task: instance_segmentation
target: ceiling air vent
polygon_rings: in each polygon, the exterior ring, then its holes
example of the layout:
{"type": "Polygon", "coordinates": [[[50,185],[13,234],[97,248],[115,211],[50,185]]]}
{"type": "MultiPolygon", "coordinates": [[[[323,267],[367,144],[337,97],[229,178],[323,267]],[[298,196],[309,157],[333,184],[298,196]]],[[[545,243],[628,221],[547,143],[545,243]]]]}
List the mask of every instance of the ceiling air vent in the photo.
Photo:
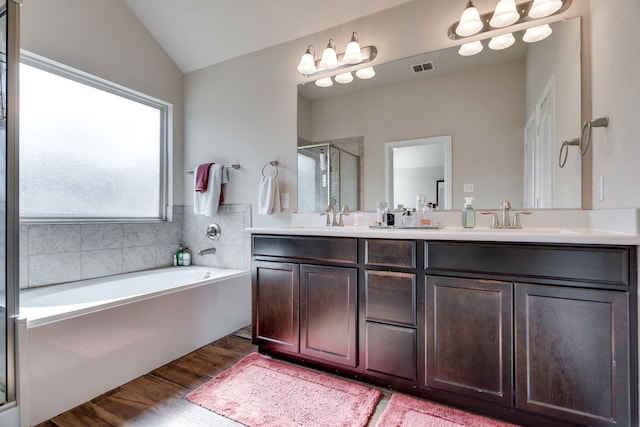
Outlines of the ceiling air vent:
{"type": "Polygon", "coordinates": [[[411,68],[413,69],[414,73],[420,73],[422,72],[434,70],[435,68],[433,61],[429,61],[421,64],[412,65],[411,68]]]}

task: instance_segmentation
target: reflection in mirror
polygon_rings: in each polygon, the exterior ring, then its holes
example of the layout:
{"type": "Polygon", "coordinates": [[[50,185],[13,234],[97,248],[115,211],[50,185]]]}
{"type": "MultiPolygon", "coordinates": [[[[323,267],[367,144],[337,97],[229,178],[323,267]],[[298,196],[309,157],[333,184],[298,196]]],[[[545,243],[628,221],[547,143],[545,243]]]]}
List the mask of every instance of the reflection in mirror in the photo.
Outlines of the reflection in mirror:
{"type": "Polygon", "coordinates": [[[361,150],[362,138],[353,138],[349,141],[335,141],[298,147],[298,211],[305,212],[324,211],[328,205],[332,205],[336,211],[345,206],[352,210],[360,209],[359,173],[360,158],[358,154],[361,150]]]}
{"type": "Polygon", "coordinates": [[[460,57],[456,47],[376,66],[376,77],[370,80],[355,80],[351,84],[320,88],[311,83],[298,86],[298,125],[299,145],[361,137],[364,149],[360,157],[360,191],[363,195],[360,209],[373,210],[379,201],[389,202],[385,177],[385,143],[451,134],[451,209],[461,209],[464,197],[474,196],[477,209],[495,209],[506,199],[515,208],[581,208],[581,157],[576,147],[570,147],[566,167],[559,168],[558,158],[562,141],[578,138],[580,131],[580,17],[551,24],[554,33],[545,40],[531,44],[521,42],[522,33],[516,33],[517,44],[499,52],[486,49],[474,57],[460,57]],[[414,72],[416,64],[433,64],[430,71],[414,72]],[[536,129],[544,131],[545,138],[536,138],[536,129]],[[465,188],[473,188],[473,193],[464,192],[465,188]]]}
{"type": "Polygon", "coordinates": [[[387,185],[387,198],[390,206],[395,207],[399,205],[414,207],[416,196],[420,194],[426,197],[427,202],[434,204],[438,209],[451,209],[452,204],[451,195],[451,136],[443,136],[439,137],[425,138],[412,140],[391,142],[385,143],[385,172],[387,185]]]}

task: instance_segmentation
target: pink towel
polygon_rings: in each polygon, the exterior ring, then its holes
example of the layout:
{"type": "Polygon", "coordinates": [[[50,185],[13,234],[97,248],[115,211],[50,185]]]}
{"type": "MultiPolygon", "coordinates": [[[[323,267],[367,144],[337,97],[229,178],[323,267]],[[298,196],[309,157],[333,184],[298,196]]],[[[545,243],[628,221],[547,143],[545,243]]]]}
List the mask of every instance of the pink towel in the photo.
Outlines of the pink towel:
{"type": "Polygon", "coordinates": [[[205,192],[207,189],[209,178],[209,171],[210,167],[214,163],[206,163],[198,166],[196,171],[195,186],[195,192],[205,192]]]}

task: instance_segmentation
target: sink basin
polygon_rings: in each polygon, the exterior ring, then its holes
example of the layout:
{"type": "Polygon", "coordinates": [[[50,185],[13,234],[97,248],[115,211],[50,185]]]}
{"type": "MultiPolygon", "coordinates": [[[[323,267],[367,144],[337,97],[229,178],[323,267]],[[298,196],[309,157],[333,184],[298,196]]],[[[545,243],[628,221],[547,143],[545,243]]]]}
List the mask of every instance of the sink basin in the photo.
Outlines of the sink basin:
{"type": "Polygon", "coordinates": [[[500,229],[478,228],[466,229],[468,228],[460,228],[459,230],[463,232],[473,232],[496,233],[505,233],[528,234],[556,234],[565,233],[574,234],[578,231],[568,229],[556,228],[534,228],[512,229],[500,229]]]}

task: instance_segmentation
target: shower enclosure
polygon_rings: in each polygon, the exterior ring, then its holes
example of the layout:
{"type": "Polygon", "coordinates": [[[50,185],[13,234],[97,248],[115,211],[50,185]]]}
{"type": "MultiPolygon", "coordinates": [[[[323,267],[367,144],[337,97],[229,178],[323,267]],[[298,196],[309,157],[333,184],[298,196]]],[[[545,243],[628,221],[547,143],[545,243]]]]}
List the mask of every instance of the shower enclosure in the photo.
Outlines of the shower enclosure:
{"type": "Polygon", "coordinates": [[[14,322],[17,311],[18,271],[18,243],[17,174],[17,99],[17,75],[19,60],[18,22],[19,4],[14,0],[0,1],[0,261],[0,349],[0,413],[15,406],[15,347],[14,322]]]}
{"type": "Polygon", "coordinates": [[[360,187],[359,182],[359,156],[330,143],[325,143],[298,147],[298,212],[311,212],[324,211],[329,204],[338,210],[345,206],[352,210],[360,209],[359,198],[360,187]]]}

